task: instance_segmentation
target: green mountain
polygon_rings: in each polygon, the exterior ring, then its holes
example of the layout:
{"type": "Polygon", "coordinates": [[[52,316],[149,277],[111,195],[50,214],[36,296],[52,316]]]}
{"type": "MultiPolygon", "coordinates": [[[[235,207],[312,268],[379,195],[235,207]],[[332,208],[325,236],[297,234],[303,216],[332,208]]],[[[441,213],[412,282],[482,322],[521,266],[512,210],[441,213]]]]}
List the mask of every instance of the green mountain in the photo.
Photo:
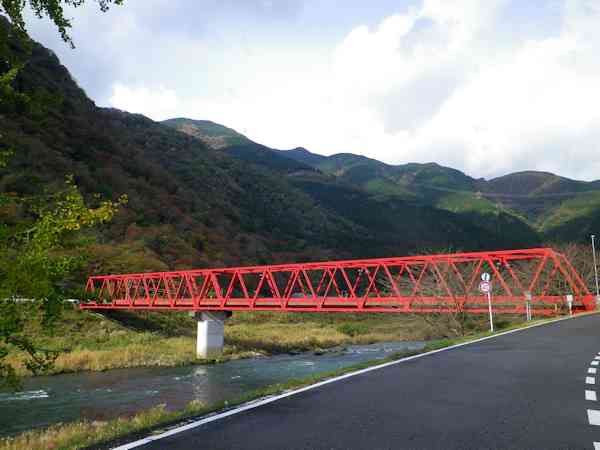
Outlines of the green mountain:
{"type": "MultiPolygon", "coordinates": [[[[66,175],[71,174],[89,201],[93,202],[96,194],[115,199],[122,194],[129,195],[129,203],[108,228],[90,238],[95,240],[89,270],[95,272],[113,272],[353,257],[388,256],[448,247],[466,249],[515,247],[538,244],[539,236],[524,223],[502,214],[493,220],[445,210],[396,197],[378,196],[348,181],[249,140],[232,130],[210,122],[178,119],[163,125],[140,115],[95,106],[53,53],[34,43],[31,57],[14,82],[14,88],[44,102],[43,107],[36,109],[0,105],[1,134],[0,147],[15,149],[7,167],[0,170],[0,190],[26,195],[61,189],[66,175]],[[512,231],[497,228],[502,223],[512,231]]],[[[0,211],[3,221],[19,221],[19,212],[5,208],[0,211]]],[[[7,23],[1,22],[0,32],[7,34],[7,23]]],[[[19,45],[13,44],[10,51],[21,52],[19,45]]]]}
{"type": "Polygon", "coordinates": [[[235,145],[243,145],[251,141],[245,136],[232,129],[208,120],[194,120],[183,118],[174,118],[161,122],[164,124],[177,129],[187,134],[195,137],[203,141],[208,146],[215,149],[220,149],[235,145]]]}
{"type": "Polygon", "coordinates": [[[289,158],[279,152],[252,141],[231,129],[209,121],[195,120],[180,118],[166,120],[161,123],[188,135],[196,138],[212,148],[223,151],[239,160],[259,165],[277,171],[282,171],[286,173],[293,173],[299,171],[305,171],[314,172],[314,168],[307,164],[289,158]],[[214,142],[220,143],[215,147],[214,142]]]}
{"type": "Polygon", "coordinates": [[[358,155],[339,154],[328,157],[313,158],[305,152],[299,153],[288,153],[291,159],[310,161],[313,166],[372,193],[382,195],[395,195],[406,198],[412,198],[426,204],[458,213],[465,212],[487,215],[502,212],[524,221],[544,235],[546,239],[569,240],[586,240],[600,222],[600,181],[587,182],[574,180],[545,172],[529,171],[514,173],[488,180],[472,178],[457,170],[433,163],[425,164],[408,164],[393,166],[358,155]]]}
{"type": "MultiPolygon", "coordinates": [[[[243,145],[234,145],[220,148],[223,152],[245,162],[266,168],[288,178],[290,183],[309,195],[322,206],[369,229],[380,229],[380,237],[401,230],[405,237],[419,247],[428,247],[436,232],[426,238],[421,237],[436,220],[446,220],[452,216],[462,224],[476,227],[472,239],[481,247],[487,238],[501,246],[510,246],[510,242],[528,245],[539,241],[539,236],[521,218],[474,192],[476,181],[459,171],[434,164],[408,164],[401,166],[392,166],[363,156],[350,154],[339,154],[328,157],[312,153],[302,148],[283,151],[273,149],[250,141],[243,145]],[[448,211],[456,214],[447,215],[448,211]]],[[[205,134],[205,121],[180,121],[176,123],[169,121],[163,122],[188,135],[197,136],[205,134]]],[[[463,246],[462,238],[455,237],[455,246],[463,246]]],[[[450,233],[454,228],[448,227],[446,233],[450,233]]]]}
{"type": "MultiPolygon", "coordinates": [[[[600,220],[600,181],[588,182],[573,180],[546,172],[529,171],[514,173],[488,180],[472,178],[460,171],[434,163],[391,165],[360,155],[344,153],[327,156],[319,155],[302,148],[281,151],[249,143],[245,146],[221,147],[237,158],[276,169],[287,165],[281,161],[280,155],[314,169],[320,174],[320,182],[327,184],[335,180],[337,184],[360,189],[379,201],[394,201],[403,200],[408,203],[469,215],[471,219],[489,224],[509,219],[511,223],[525,223],[547,239],[570,240],[585,240],[594,227],[593,223],[600,220]],[[260,152],[252,150],[253,146],[259,146],[260,152]]],[[[298,167],[293,170],[306,171],[305,167],[298,167]]],[[[313,173],[312,180],[319,176],[313,173]]]]}
{"type": "Polygon", "coordinates": [[[545,172],[525,171],[510,174],[490,180],[481,184],[480,188],[486,197],[522,213],[533,223],[545,229],[543,223],[548,216],[552,215],[563,202],[571,200],[590,191],[600,190],[600,184],[596,182],[588,182],[578,181],[558,176],[554,174],[545,172]]]}

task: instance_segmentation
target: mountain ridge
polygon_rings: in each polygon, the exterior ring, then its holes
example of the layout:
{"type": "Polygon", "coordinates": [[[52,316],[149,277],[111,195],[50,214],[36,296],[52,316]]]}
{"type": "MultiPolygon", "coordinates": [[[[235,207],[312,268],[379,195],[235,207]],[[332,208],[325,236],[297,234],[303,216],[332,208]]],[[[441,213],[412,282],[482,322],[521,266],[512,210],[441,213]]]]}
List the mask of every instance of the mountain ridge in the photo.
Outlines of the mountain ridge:
{"type": "MultiPolygon", "coordinates": [[[[564,220],[556,220],[555,216],[560,209],[560,204],[576,200],[583,195],[600,192],[600,180],[588,181],[575,180],[545,171],[525,170],[487,179],[473,177],[461,171],[435,162],[423,163],[408,163],[393,165],[362,155],[347,153],[338,153],[327,156],[312,152],[302,147],[288,150],[272,149],[249,140],[250,144],[261,148],[261,162],[242,147],[229,148],[236,157],[260,164],[269,164],[269,159],[276,160],[282,155],[290,159],[309,166],[325,175],[334,176],[337,180],[360,188],[374,195],[382,197],[397,197],[402,199],[456,212],[491,212],[497,208],[524,220],[541,232],[546,232],[555,223],[564,224],[564,220]]],[[[600,214],[595,208],[588,213],[600,214]]]]}
{"type": "MultiPolygon", "coordinates": [[[[514,177],[523,175],[544,176],[558,178],[568,182],[579,183],[585,185],[593,185],[595,188],[600,189],[600,179],[589,181],[579,180],[562,176],[551,172],[531,169],[521,170],[489,178],[482,177],[476,178],[458,169],[443,165],[437,162],[433,161],[423,163],[411,162],[396,164],[392,164],[381,161],[374,158],[349,152],[341,152],[328,155],[313,152],[303,147],[297,147],[287,150],[275,149],[271,148],[271,150],[281,152],[291,159],[294,159],[307,164],[307,160],[314,160],[318,161],[341,158],[351,158],[355,160],[361,160],[370,161],[391,168],[400,168],[409,166],[438,167],[458,172],[476,182],[484,182],[488,183],[500,181],[508,177],[514,177]]],[[[202,120],[180,117],[160,121],[163,123],[176,128],[175,123],[180,121],[195,122],[205,122],[210,123],[231,131],[241,136],[249,142],[253,142],[266,148],[270,148],[269,147],[251,140],[233,129],[221,124],[208,120],[202,119],[202,120]]]]}

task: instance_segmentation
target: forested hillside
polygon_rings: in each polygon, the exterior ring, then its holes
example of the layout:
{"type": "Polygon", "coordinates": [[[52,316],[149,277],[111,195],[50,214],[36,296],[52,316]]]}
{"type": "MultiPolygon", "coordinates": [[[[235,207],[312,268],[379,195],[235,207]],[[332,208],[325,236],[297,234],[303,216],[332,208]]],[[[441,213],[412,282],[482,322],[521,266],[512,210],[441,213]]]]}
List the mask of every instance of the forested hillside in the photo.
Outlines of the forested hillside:
{"type": "MultiPolygon", "coordinates": [[[[396,198],[379,198],[362,189],[306,164],[281,156],[271,157],[272,150],[249,141],[232,131],[231,153],[206,144],[201,140],[139,115],[98,107],[84,93],[52,52],[36,44],[28,63],[20,72],[14,84],[19,91],[33,94],[44,101],[43,110],[29,109],[25,115],[17,106],[2,105],[2,143],[15,151],[8,166],[0,171],[0,190],[22,194],[32,194],[59,188],[66,175],[73,174],[76,182],[90,200],[95,194],[112,199],[126,193],[129,203],[106,230],[95,236],[90,270],[97,272],[238,264],[296,260],[403,254],[426,249],[451,248],[511,247],[535,244],[537,236],[522,223],[513,222],[516,232],[495,231],[498,225],[396,198]]],[[[5,208],[3,221],[19,221],[18,212],[5,208]]],[[[20,47],[13,43],[10,51],[19,53],[20,47]]],[[[212,138],[221,141],[217,132],[212,138]]]]}
{"type": "MultiPolygon", "coordinates": [[[[306,175],[311,168],[320,175],[320,182],[327,184],[331,182],[360,189],[374,199],[392,204],[398,201],[450,211],[461,215],[468,220],[483,227],[493,235],[497,233],[515,233],[532,244],[537,238],[530,233],[536,231],[542,240],[583,241],[588,239],[594,224],[600,222],[600,181],[588,182],[573,180],[546,172],[529,171],[514,173],[488,180],[473,178],[458,170],[432,163],[423,164],[411,163],[394,166],[359,155],[343,153],[326,156],[313,153],[303,148],[280,151],[257,144],[244,137],[244,143],[235,142],[230,145],[219,145],[220,149],[240,159],[276,169],[304,170],[297,175],[306,175]],[[303,166],[298,167],[282,160],[282,156],[303,166]]],[[[183,132],[196,137],[211,145],[206,135],[217,130],[213,123],[209,129],[204,122],[185,119],[164,122],[183,132]]],[[[222,142],[234,131],[221,125],[222,142]]],[[[300,184],[306,187],[307,183],[304,179],[300,184]]],[[[314,180],[317,176],[314,172],[310,178],[314,180]]],[[[319,191],[313,186],[310,191],[319,191]]]]}

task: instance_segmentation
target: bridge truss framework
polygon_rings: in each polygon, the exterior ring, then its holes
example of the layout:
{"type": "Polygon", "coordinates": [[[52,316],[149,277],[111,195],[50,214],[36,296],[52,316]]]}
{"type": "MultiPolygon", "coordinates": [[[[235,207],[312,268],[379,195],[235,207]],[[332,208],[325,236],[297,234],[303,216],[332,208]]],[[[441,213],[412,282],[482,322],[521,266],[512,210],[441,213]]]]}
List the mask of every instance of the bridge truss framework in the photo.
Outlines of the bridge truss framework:
{"type": "Polygon", "coordinates": [[[487,299],[478,289],[481,274],[488,271],[492,279],[492,305],[495,313],[525,313],[529,298],[531,312],[537,315],[553,315],[566,308],[566,295],[573,294],[573,309],[578,310],[593,310],[596,302],[582,278],[565,256],[549,248],[533,249],[446,254],[290,264],[96,276],[89,277],[86,290],[92,299],[81,304],[81,309],[121,309],[207,311],[361,312],[426,313],[487,313],[487,299]]]}

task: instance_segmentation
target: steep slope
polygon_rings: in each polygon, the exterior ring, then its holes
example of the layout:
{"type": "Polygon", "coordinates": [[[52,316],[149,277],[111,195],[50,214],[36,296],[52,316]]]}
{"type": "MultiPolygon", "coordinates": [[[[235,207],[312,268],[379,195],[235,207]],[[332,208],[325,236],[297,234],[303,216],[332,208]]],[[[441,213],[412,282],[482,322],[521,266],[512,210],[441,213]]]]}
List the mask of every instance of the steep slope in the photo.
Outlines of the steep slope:
{"type": "Polygon", "coordinates": [[[563,241],[572,241],[576,240],[585,241],[589,240],[590,235],[599,232],[600,228],[600,191],[592,192],[583,192],[560,202],[553,210],[546,214],[540,224],[540,228],[548,239],[553,239],[563,241]]]}
{"type": "MultiPolygon", "coordinates": [[[[312,159],[314,167],[334,176],[339,180],[354,186],[358,186],[375,197],[384,200],[403,199],[411,202],[453,212],[461,215],[468,220],[485,228],[490,235],[498,233],[514,233],[519,236],[533,238],[534,233],[519,214],[502,204],[485,197],[477,188],[485,180],[476,180],[457,170],[434,163],[421,164],[411,163],[394,166],[363,156],[351,154],[338,154],[320,159],[312,159]],[[498,228],[496,224],[503,225],[498,228]]],[[[302,153],[300,157],[305,161],[310,161],[306,154],[302,153]]],[[[295,159],[296,154],[290,156],[295,159]]],[[[289,155],[289,151],[283,153],[289,155]]]]}
{"type": "Polygon", "coordinates": [[[303,161],[352,185],[358,186],[375,195],[395,195],[408,199],[420,199],[430,204],[435,204],[437,200],[447,192],[473,192],[476,181],[459,171],[433,163],[422,164],[412,163],[397,166],[389,165],[373,159],[349,153],[341,153],[326,157],[315,158],[316,155],[306,151],[299,153],[291,150],[282,152],[290,158],[303,161]]]}
{"type": "MultiPolygon", "coordinates": [[[[223,151],[245,162],[265,167],[286,177],[290,183],[307,193],[321,205],[352,222],[377,233],[378,239],[391,244],[399,239],[398,231],[409,245],[401,248],[408,249],[440,245],[466,247],[470,245],[482,246],[488,239],[491,246],[531,245],[539,240],[537,234],[526,224],[518,218],[472,191],[465,190],[473,187],[475,180],[456,170],[433,164],[408,164],[401,166],[391,166],[363,156],[350,154],[339,154],[328,157],[315,154],[301,148],[284,151],[275,150],[250,141],[245,145],[234,145],[222,148],[223,151]],[[436,221],[442,222],[456,221],[439,232],[434,227],[436,221]],[[460,235],[459,229],[468,229],[470,238],[460,235]],[[453,215],[444,211],[458,213],[453,215]]],[[[180,119],[174,126],[180,131],[195,136],[203,134],[203,122],[193,121],[186,122],[180,119]],[[192,132],[191,127],[198,129],[192,132]]],[[[368,244],[373,248],[378,247],[374,241],[368,244]]]]}
{"type": "MultiPolygon", "coordinates": [[[[521,246],[537,241],[536,233],[498,233],[492,236],[486,226],[459,215],[426,206],[412,205],[400,200],[380,201],[367,192],[258,144],[249,143],[234,133],[227,131],[238,144],[226,148],[239,148],[239,153],[209,147],[202,140],[141,116],[112,109],[98,108],[77,85],[52,52],[36,44],[29,61],[14,84],[20,91],[39,94],[44,98],[43,113],[6,108],[1,110],[2,144],[16,150],[8,167],[0,171],[0,189],[20,193],[35,193],[60,188],[65,175],[72,174],[89,200],[93,202],[95,193],[112,198],[126,193],[131,201],[109,228],[96,237],[91,269],[98,272],[189,267],[402,254],[444,247],[471,249],[521,246]]],[[[211,137],[219,139],[222,129],[211,124],[216,133],[211,137]]]]}
{"type": "Polygon", "coordinates": [[[312,166],[283,156],[277,151],[252,141],[244,136],[227,127],[205,120],[196,120],[179,118],[166,120],[161,123],[198,139],[210,147],[218,150],[222,150],[240,160],[252,163],[277,171],[282,171],[287,173],[301,171],[315,171],[312,166]]]}
{"type": "Polygon", "coordinates": [[[493,178],[482,185],[482,191],[501,195],[526,196],[571,193],[577,193],[588,189],[589,183],[569,179],[547,172],[525,171],[508,174],[501,177],[493,178]]]}
{"type": "MultiPolygon", "coordinates": [[[[347,192],[362,196],[366,194],[365,201],[388,205],[401,200],[405,201],[404,207],[425,206],[457,213],[464,220],[483,228],[488,235],[503,233],[534,240],[532,228],[540,231],[547,240],[586,240],[600,216],[600,207],[597,200],[600,196],[600,181],[588,182],[573,180],[545,172],[528,171],[515,173],[489,180],[472,178],[457,170],[433,163],[423,164],[412,163],[395,166],[362,156],[346,153],[322,156],[301,148],[283,151],[275,150],[249,141],[244,145],[233,145],[220,148],[239,159],[297,177],[292,183],[311,195],[319,202],[339,211],[347,192]],[[337,192],[340,197],[336,198],[331,192],[337,192]]],[[[178,126],[179,130],[195,136],[206,132],[190,132],[189,128],[178,126]]],[[[198,128],[206,127],[205,122],[191,122],[198,128]]],[[[354,214],[352,220],[360,222],[360,214],[354,214]]],[[[222,127],[223,133],[231,133],[228,128],[222,127]]]]}
{"type": "MultiPolygon", "coordinates": [[[[464,212],[458,213],[405,201],[396,196],[386,197],[373,196],[361,189],[354,188],[344,183],[328,180],[324,181],[322,177],[295,177],[293,183],[321,204],[354,222],[370,230],[377,230],[377,238],[388,242],[390,249],[398,239],[405,243],[404,252],[421,251],[433,251],[441,249],[494,248],[511,248],[533,246],[540,244],[540,236],[524,222],[511,215],[500,212],[484,215],[477,212],[464,212]]],[[[382,255],[391,254],[383,251],[382,255]]],[[[372,245],[378,244],[375,240],[372,245]]]]}
{"type": "Polygon", "coordinates": [[[208,120],[193,120],[185,118],[174,118],[163,121],[162,123],[199,139],[212,148],[219,149],[235,145],[243,145],[252,142],[243,135],[232,129],[208,120]]]}
{"type": "Polygon", "coordinates": [[[514,173],[488,180],[472,178],[459,171],[432,163],[426,164],[408,164],[393,166],[360,155],[340,154],[317,158],[307,152],[297,155],[289,152],[284,153],[294,159],[300,159],[353,185],[358,186],[375,195],[392,195],[417,201],[456,213],[466,213],[491,224],[494,217],[503,217],[513,224],[523,221],[542,232],[547,239],[585,241],[600,219],[600,181],[589,182],[577,181],[546,172],[528,171],[514,173]]]}
{"type": "Polygon", "coordinates": [[[479,187],[485,197],[508,208],[518,211],[526,217],[531,222],[543,228],[543,221],[549,216],[554,214],[558,206],[564,201],[568,201],[589,190],[597,189],[596,184],[573,180],[545,172],[525,171],[510,174],[487,181],[483,183],[479,183],[479,187]]]}
{"type": "Polygon", "coordinates": [[[24,194],[59,188],[65,174],[74,174],[77,182],[90,199],[95,192],[114,198],[123,193],[129,196],[129,205],[100,240],[105,243],[126,244],[119,252],[106,251],[112,257],[117,253],[129,269],[144,268],[151,255],[169,266],[216,265],[289,259],[291,253],[305,257],[318,258],[328,256],[327,248],[340,248],[340,240],[352,235],[357,227],[330,213],[284,180],[258,167],[247,165],[190,137],[138,115],[96,107],[77,86],[53,53],[35,44],[31,59],[14,84],[21,90],[31,92],[42,90],[53,95],[57,101],[49,104],[42,118],[5,109],[2,113],[2,141],[16,151],[8,167],[0,172],[0,188],[24,194]]]}

